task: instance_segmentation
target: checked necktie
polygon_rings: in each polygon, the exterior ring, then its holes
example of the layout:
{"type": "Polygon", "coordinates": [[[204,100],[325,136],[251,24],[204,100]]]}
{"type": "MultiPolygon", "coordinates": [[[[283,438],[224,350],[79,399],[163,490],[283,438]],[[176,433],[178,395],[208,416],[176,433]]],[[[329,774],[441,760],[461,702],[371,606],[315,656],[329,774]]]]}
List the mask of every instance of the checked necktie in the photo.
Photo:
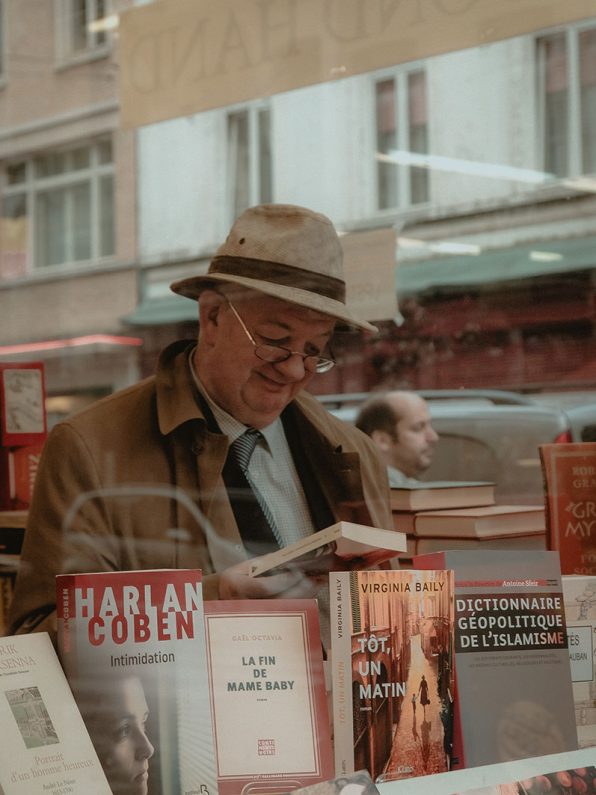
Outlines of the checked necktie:
{"type": "MultiPolygon", "coordinates": [[[[248,470],[249,463],[255,448],[260,439],[264,437],[258,429],[248,428],[243,434],[234,441],[230,447],[230,456],[234,457],[248,485],[252,491],[266,522],[269,532],[279,547],[283,546],[274,518],[269,507],[250,474],[248,470]]],[[[253,527],[254,537],[250,540],[258,543],[263,541],[259,537],[257,524],[253,527]]]]}

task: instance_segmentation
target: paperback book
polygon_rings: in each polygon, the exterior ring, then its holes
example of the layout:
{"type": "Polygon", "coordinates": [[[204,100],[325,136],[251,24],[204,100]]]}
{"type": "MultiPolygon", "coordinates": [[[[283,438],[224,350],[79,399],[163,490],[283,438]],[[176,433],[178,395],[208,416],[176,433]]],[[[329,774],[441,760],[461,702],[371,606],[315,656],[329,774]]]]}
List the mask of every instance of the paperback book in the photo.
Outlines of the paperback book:
{"type": "Polygon", "coordinates": [[[367,568],[388,560],[405,551],[407,547],[405,534],[393,530],[386,530],[350,522],[341,521],[278,550],[252,560],[250,570],[251,576],[258,576],[276,569],[298,568],[309,574],[315,574],[338,570],[367,568]]]}
{"type": "Polygon", "coordinates": [[[559,551],[562,574],[596,575],[596,443],[578,443],[544,444],[539,447],[543,476],[549,549],[559,551]]]}
{"type": "Polygon", "coordinates": [[[579,748],[596,747],[596,576],[583,576],[563,575],[564,601],[569,642],[569,652],[579,748]]]}
{"type": "Polygon", "coordinates": [[[491,505],[495,503],[494,488],[494,483],[485,481],[434,481],[430,482],[422,482],[418,485],[405,487],[391,487],[391,504],[392,510],[405,511],[415,511],[491,505]]]}
{"type": "Polygon", "coordinates": [[[448,571],[379,570],[355,572],[338,572],[330,575],[333,717],[336,775],[346,775],[361,769],[367,769],[376,783],[448,771],[450,765],[453,718],[453,574],[448,571]]]}
{"type": "Polygon", "coordinates": [[[205,622],[218,781],[220,795],[235,795],[242,792],[276,794],[322,782],[334,776],[334,770],[317,604],[314,599],[293,600],[262,600],[209,601],[205,603],[205,622]]]}
{"type": "Polygon", "coordinates": [[[470,767],[577,749],[577,738],[562,587],[558,557],[554,552],[534,550],[452,550],[414,557],[414,565],[420,568],[453,570],[455,574],[455,645],[456,697],[453,759],[454,767],[470,767]]]}
{"type": "Polygon", "coordinates": [[[98,755],[114,793],[146,792],[150,795],[196,792],[211,795],[217,792],[205,641],[201,572],[196,570],[154,570],[140,571],[61,575],[57,577],[58,633],[59,656],[98,755]],[[135,763],[124,764],[126,748],[135,763]]]}
{"type": "Polygon", "coordinates": [[[0,637],[0,724],[2,728],[2,741],[0,745],[0,791],[6,795],[62,795],[66,793],[92,793],[96,795],[108,795],[112,792],[72,694],[53,646],[47,633],[0,637]]]}

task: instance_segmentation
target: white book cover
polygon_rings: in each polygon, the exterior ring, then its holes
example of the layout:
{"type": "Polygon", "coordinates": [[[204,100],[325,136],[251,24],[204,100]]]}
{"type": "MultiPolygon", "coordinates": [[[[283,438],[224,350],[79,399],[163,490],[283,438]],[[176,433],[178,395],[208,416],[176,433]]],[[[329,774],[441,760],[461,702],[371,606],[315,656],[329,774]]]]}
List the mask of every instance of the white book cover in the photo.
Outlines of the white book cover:
{"type": "Polygon", "coordinates": [[[333,776],[334,768],[317,604],[315,599],[269,599],[257,600],[210,601],[205,604],[206,631],[219,790],[220,795],[277,795],[327,780],[333,776]]]}
{"type": "Polygon", "coordinates": [[[596,761],[596,576],[564,575],[562,579],[569,648],[569,653],[579,748],[595,747],[594,756],[596,761]]]}
{"type": "Polygon", "coordinates": [[[47,633],[0,637],[0,725],[2,729],[2,739],[0,743],[0,792],[6,795],[62,795],[84,793],[88,795],[111,795],[111,791],[51,641],[47,633]]]}

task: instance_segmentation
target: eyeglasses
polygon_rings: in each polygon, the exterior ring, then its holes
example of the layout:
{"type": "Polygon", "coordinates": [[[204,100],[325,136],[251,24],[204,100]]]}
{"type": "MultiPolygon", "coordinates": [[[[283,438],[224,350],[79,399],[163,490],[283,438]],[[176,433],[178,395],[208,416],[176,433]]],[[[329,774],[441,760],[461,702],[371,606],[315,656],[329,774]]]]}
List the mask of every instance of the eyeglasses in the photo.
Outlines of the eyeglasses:
{"type": "Polygon", "coordinates": [[[288,360],[292,355],[297,355],[302,357],[305,370],[311,372],[321,373],[329,371],[336,364],[333,359],[327,358],[312,354],[307,354],[291,350],[285,347],[267,343],[258,344],[251,334],[235,308],[228,299],[227,302],[253,346],[255,355],[263,361],[275,364],[281,363],[288,360]]]}

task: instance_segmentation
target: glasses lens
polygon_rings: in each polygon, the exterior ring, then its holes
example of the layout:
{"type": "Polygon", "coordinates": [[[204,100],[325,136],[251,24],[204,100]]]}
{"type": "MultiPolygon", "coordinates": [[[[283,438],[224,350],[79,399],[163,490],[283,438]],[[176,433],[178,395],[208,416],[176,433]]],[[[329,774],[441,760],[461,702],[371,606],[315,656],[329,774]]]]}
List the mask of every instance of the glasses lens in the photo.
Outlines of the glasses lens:
{"type": "Polygon", "coordinates": [[[316,363],[315,372],[320,373],[326,372],[333,368],[335,364],[334,360],[322,358],[317,358],[316,363]]]}
{"type": "Polygon", "coordinates": [[[255,347],[255,354],[262,360],[272,363],[279,363],[288,359],[291,355],[291,351],[283,347],[266,344],[262,344],[255,347]]]}
{"type": "MultiPolygon", "coordinates": [[[[271,363],[280,363],[289,359],[294,352],[284,347],[265,344],[255,346],[255,353],[257,357],[264,361],[271,363]]],[[[313,356],[303,356],[304,367],[307,371],[320,373],[329,371],[335,364],[334,360],[320,357],[312,355],[313,356]]]]}

